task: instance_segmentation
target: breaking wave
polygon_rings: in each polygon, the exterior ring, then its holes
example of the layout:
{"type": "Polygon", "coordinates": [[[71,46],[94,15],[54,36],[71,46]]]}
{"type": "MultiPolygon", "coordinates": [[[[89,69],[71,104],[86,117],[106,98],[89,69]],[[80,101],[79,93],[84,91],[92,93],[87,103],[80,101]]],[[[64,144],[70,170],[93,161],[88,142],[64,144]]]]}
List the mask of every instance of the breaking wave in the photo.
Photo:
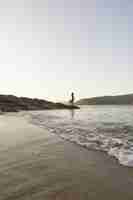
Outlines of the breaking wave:
{"type": "Polygon", "coordinates": [[[98,108],[100,107],[94,107],[90,108],[84,107],[79,110],[75,111],[77,113],[73,113],[69,111],[50,111],[32,112],[30,115],[33,123],[39,126],[47,128],[51,132],[58,135],[62,138],[69,141],[80,145],[88,149],[104,151],[118,159],[119,163],[123,165],[133,167],[133,128],[132,121],[133,123],[133,118],[130,107],[122,107],[118,108],[106,107],[98,108]]]}

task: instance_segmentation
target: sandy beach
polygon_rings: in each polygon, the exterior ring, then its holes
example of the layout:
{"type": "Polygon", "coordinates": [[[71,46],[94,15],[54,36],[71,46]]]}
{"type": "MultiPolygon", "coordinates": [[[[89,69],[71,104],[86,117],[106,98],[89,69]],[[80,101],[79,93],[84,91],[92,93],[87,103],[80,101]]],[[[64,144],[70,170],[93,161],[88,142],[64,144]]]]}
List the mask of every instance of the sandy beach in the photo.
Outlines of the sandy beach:
{"type": "Polygon", "coordinates": [[[81,200],[123,200],[133,200],[133,168],[123,167],[115,159],[110,157],[104,153],[95,151],[89,151],[77,145],[67,142],[43,129],[29,123],[28,117],[26,117],[20,114],[8,114],[4,115],[0,115],[0,200],[74,200],[72,199],[81,200]]]}

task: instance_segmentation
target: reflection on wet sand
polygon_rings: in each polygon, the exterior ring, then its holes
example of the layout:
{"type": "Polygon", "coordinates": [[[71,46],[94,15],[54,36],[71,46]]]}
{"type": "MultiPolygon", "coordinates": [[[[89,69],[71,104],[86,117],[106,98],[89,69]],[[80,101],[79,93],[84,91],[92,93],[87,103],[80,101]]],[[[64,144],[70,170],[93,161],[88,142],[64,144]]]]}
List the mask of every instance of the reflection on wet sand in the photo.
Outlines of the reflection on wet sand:
{"type": "Polygon", "coordinates": [[[75,115],[75,109],[71,109],[70,112],[71,119],[74,119],[75,115]]]}

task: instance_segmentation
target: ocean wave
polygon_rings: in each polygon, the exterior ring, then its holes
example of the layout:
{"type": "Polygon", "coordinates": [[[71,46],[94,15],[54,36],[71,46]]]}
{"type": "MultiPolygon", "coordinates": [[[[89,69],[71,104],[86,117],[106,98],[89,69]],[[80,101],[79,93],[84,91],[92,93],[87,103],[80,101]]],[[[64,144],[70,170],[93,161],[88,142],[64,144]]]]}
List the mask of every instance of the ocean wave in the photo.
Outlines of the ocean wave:
{"type": "Polygon", "coordinates": [[[71,142],[73,142],[79,145],[88,149],[94,150],[98,150],[103,151],[108,153],[108,155],[115,157],[119,162],[121,165],[133,167],[133,138],[132,133],[133,127],[129,125],[126,125],[122,123],[99,123],[91,122],[89,124],[87,120],[87,122],[82,120],[67,120],[58,116],[49,114],[39,114],[33,113],[35,114],[31,114],[31,122],[39,126],[47,128],[47,129],[53,133],[58,135],[62,138],[71,142]]]}

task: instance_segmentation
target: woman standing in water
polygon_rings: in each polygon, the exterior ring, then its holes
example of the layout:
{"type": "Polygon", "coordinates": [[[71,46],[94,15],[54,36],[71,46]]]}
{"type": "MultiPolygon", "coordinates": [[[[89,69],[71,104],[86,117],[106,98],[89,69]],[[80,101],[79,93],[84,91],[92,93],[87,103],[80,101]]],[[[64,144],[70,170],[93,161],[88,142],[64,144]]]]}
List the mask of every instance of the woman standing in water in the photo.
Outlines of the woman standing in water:
{"type": "MultiPolygon", "coordinates": [[[[74,106],[75,97],[73,91],[71,94],[71,100],[69,101],[72,107],[73,106],[74,106]]],[[[71,115],[72,120],[73,119],[75,114],[75,113],[74,109],[70,109],[71,115]]]]}
{"type": "Polygon", "coordinates": [[[71,94],[71,98],[70,102],[73,106],[74,105],[75,97],[73,91],[71,94]]]}

